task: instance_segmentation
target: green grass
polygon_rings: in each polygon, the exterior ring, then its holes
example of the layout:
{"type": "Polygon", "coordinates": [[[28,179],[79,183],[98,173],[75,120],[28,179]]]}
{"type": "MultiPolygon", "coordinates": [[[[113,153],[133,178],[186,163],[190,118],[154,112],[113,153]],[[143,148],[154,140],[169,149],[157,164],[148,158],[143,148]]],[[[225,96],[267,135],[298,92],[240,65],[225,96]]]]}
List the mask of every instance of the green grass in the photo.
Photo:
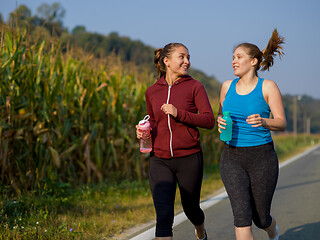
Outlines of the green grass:
{"type": "MultiPolygon", "coordinates": [[[[16,197],[5,186],[1,186],[0,219],[0,239],[110,239],[114,237],[117,239],[126,236],[125,231],[130,228],[145,223],[147,223],[154,219],[155,213],[147,180],[138,181],[134,180],[130,180],[102,182],[98,184],[86,184],[76,187],[63,183],[54,183],[48,179],[44,184],[47,187],[41,191],[36,191],[16,197]]],[[[274,138],[280,161],[300,152],[304,150],[308,147],[319,143],[320,136],[315,136],[309,137],[301,135],[295,140],[291,136],[277,135],[274,138]]],[[[220,179],[218,162],[205,167],[201,199],[204,200],[222,187],[222,183],[220,179]]],[[[178,191],[177,190],[176,208],[176,212],[181,211],[181,205],[178,191]]]]}
{"type": "MultiPolygon", "coordinates": [[[[18,199],[7,197],[1,199],[1,220],[0,235],[15,239],[101,239],[110,237],[114,233],[119,232],[123,229],[129,226],[133,226],[137,223],[137,219],[144,221],[149,219],[146,215],[153,211],[153,206],[149,194],[148,182],[129,181],[128,180],[118,183],[115,182],[111,183],[103,182],[96,185],[84,185],[80,187],[74,188],[68,184],[55,184],[49,187],[44,191],[22,196],[18,199]]],[[[2,189],[2,196],[6,196],[5,189],[2,189]]]]}
{"type": "Polygon", "coordinates": [[[277,134],[273,136],[275,148],[276,151],[279,159],[279,161],[283,161],[299,153],[304,151],[307,148],[314,145],[319,144],[320,135],[312,135],[300,134],[295,138],[290,134],[277,134]]]}

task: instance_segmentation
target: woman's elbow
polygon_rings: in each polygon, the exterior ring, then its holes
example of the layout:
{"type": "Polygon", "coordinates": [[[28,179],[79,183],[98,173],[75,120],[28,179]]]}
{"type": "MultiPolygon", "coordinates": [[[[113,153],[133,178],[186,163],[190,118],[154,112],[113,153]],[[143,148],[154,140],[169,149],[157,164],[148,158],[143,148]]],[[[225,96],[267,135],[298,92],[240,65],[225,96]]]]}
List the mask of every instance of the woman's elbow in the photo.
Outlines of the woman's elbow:
{"type": "Polygon", "coordinates": [[[208,122],[209,122],[208,127],[208,129],[213,129],[215,125],[215,119],[213,115],[212,118],[210,118],[208,122]]]}
{"type": "Polygon", "coordinates": [[[285,131],[287,126],[287,121],[285,120],[284,119],[279,129],[279,131],[285,131]]]}

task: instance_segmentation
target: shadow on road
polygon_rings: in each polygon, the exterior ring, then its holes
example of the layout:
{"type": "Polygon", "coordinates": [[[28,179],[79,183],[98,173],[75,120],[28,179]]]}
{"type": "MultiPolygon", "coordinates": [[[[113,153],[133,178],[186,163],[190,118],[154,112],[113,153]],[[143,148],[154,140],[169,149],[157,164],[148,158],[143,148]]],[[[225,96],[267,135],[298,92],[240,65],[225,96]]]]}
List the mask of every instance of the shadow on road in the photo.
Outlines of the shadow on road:
{"type": "Polygon", "coordinates": [[[299,226],[289,229],[284,233],[280,235],[280,239],[283,240],[314,240],[319,239],[320,233],[320,222],[314,222],[316,223],[312,223],[299,226]]]}

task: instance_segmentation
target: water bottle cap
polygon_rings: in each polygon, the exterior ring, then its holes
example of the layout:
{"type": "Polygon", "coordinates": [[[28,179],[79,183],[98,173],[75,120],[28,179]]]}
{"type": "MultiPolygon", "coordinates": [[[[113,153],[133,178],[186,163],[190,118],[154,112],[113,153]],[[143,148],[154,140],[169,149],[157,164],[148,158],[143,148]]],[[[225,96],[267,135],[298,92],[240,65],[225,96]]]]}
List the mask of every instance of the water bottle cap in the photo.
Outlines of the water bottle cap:
{"type": "Polygon", "coordinates": [[[146,115],[143,120],[139,121],[139,125],[138,125],[140,130],[146,130],[150,129],[150,124],[148,120],[150,117],[149,115],[146,115]]]}
{"type": "Polygon", "coordinates": [[[229,111],[224,111],[223,113],[224,117],[226,115],[228,115],[229,117],[230,113],[229,111]]]}
{"type": "Polygon", "coordinates": [[[147,115],[142,119],[144,120],[139,121],[139,125],[143,125],[147,122],[149,122],[147,121],[151,118],[149,117],[151,116],[147,115]]]}

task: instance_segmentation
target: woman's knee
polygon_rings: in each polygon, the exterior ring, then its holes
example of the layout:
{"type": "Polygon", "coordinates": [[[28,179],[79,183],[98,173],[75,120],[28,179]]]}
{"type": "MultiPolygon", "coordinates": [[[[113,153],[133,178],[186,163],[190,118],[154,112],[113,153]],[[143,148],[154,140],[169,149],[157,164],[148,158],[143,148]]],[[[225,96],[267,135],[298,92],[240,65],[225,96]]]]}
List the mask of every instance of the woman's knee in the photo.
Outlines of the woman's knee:
{"type": "Polygon", "coordinates": [[[246,219],[234,218],[234,226],[239,228],[248,227],[252,225],[252,220],[251,220],[247,218],[246,219]]]}
{"type": "Polygon", "coordinates": [[[234,218],[234,223],[235,227],[247,227],[252,225],[252,215],[250,209],[245,210],[243,209],[238,209],[238,211],[235,211],[235,208],[233,212],[234,218]]]}
{"type": "Polygon", "coordinates": [[[269,215],[270,216],[260,217],[256,215],[256,216],[253,217],[253,221],[256,226],[261,229],[264,229],[270,227],[270,226],[272,222],[272,217],[269,215]]]}
{"type": "Polygon", "coordinates": [[[156,236],[159,237],[167,237],[172,236],[172,229],[174,218],[174,212],[168,209],[160,211],[157,212],[156,231],[156,236]]]}
{"type": "Polygon", "coordinates": [[[198,207],[190,208],[186,209],[185,207],[184,210],[184,211],[187,217],[191,222],[192,224],[196,226],[200,226],[204,222],[205,216],[199,205],[198,207]]]}

